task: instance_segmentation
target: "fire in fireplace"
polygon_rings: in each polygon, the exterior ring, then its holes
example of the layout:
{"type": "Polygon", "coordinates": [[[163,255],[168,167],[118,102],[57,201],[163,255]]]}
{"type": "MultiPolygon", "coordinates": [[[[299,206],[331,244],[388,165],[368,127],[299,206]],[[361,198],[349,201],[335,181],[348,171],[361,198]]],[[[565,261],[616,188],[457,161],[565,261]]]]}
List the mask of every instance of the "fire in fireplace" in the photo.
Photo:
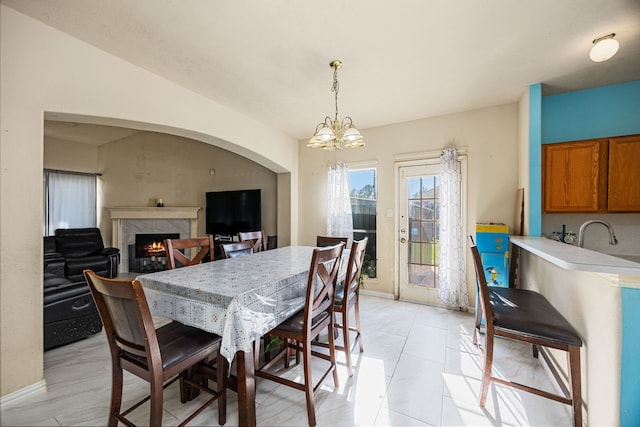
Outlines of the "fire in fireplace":
{"type": "Polygon", "coordinates": [[[175,239],[180,238],[180,233],[155,233],[151,234],[135,234],[135,244],[131,244],[128,249],[129,261],[129,272],[137,272],[146,273],[164,270],[167,268],[166,257],[166,251],[164,245],[164,239],[175,239]]]}
{"type": "Polygon", "coordinates": [[[176,239],[180,237],[178,233],[155,233],[153,234],[136,234],[135,239],[135,252],[136,258],[159,257],[166,257],[166,251],[164,245],[164,239],[176,239]]]}

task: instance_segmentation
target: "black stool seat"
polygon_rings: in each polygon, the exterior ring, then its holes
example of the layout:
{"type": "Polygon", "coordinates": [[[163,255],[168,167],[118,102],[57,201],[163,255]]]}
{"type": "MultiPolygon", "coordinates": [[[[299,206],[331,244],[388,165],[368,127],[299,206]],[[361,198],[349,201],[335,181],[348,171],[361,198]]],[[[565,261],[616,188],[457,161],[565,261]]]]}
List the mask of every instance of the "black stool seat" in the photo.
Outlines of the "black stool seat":
{"type": "Polygon", "coordinates": [[[488,291],[494,318],[494,327],[516,331],[527,334],[534,338],[539,338],[554,341],[558,343],[576,346],[582,346],[582,341],[578,333],[573,327],[551,304],[545,297],[537,292],[521,289],[489,287],[488,291]]]}

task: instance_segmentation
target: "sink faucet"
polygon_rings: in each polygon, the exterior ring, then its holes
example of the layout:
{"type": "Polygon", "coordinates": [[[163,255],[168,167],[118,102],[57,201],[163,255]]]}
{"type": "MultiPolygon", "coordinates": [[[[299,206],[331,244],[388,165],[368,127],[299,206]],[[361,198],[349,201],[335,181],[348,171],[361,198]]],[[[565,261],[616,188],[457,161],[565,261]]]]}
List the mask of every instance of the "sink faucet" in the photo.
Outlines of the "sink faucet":
{"type": "Polygon", "coordinates": [[[618,243],[617,239],[614,233],[613,227],[606,221],[598,219],[590,220],[583,223],[580,228],[578,234],[578,246],[583,248],[584,240],[584,232],[588,226],[592,224],[597,223],[604,225],[608,229],[609,235],[609,245],[617,245],[618,243]]]}

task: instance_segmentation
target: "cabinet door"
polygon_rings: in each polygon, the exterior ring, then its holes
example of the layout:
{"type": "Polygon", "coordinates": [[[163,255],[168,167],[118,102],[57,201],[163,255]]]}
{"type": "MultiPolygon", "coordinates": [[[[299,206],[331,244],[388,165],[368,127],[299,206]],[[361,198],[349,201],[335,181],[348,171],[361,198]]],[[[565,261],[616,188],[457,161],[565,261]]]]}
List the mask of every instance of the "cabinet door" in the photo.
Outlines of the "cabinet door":
{"type": "Polygon", "coordinates": [[[633,136],[613,138],[609,140],[608,185],[608,211],[615,212],[640,212],[640,135],[633,135],[633,136]]]}
{"type": "Polygon", "coordinates": [[[562,212],[596,212],[605,210],[607,150],[607,139],[550,144],[542,145],[543,175],[543,213],[562,212]]]}

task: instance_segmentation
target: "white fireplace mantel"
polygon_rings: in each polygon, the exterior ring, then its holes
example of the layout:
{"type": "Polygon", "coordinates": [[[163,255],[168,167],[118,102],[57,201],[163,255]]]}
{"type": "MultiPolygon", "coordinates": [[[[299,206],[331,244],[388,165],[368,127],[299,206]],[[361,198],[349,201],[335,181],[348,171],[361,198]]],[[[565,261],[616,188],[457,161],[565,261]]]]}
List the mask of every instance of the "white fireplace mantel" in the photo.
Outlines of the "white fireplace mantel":
{"type": "Polygon", "coordinates": [[[189,220],[189,227],[190,237],[194,238],[198,236],[198,213],[202,207],[175,207],[114,207],[108,208],[112,222],[112,246],[118,248],[125,259],[125,246],[127,242],[123,242],[123,222],[133,220],[189,220]]]}

